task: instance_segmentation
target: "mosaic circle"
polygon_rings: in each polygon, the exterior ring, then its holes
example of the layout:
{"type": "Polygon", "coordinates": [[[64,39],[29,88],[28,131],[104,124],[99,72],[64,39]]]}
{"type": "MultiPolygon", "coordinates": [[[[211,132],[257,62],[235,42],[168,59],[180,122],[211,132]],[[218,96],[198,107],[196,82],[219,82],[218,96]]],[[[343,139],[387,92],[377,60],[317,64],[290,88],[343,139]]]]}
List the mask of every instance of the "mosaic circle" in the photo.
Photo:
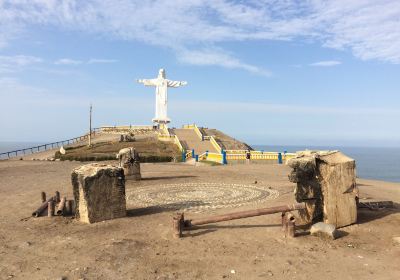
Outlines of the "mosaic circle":
{"type": "Polygon", "coordinates": [[[279,192],[268,187],[263,186],[236,184],[210,183],[186,183],[182,184],[172,184],[156,185],[137,187],[126,191],[127,203],[128,207],[152,207],[199,212],[230,207],[238,207],[251,204],[255,204],[275,199],[279,196],[279,192]]]}

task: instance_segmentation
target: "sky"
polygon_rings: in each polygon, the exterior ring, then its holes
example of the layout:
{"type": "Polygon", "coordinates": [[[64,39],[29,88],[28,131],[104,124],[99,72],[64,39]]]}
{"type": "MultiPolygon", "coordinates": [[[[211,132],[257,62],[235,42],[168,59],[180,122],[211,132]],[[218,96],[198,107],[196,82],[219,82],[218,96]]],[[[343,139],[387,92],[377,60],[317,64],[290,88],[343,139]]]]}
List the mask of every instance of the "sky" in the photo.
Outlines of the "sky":
{"type": "Polygon", "coordinates": [[[84,134],[88,129],[89,106],[93,103],[93,125],[150,125],[154,116],[155,89],[138,84],[135,79],[155,78],[160,68],[166,69],[167,78],[188,82],[187,86],[168,90],[168,114],[172,121],[170,128],[193,123],[201,126],[215,128],[250,144],[267,145],[376,146],[400,147],[400,1],[367,0],[307,1],[284,0],[280,1],[264,0],[231,1],[223,0],[132,1],[124,0],[0,0],[0,141],[51,141],[67,139],[84,134]]]}

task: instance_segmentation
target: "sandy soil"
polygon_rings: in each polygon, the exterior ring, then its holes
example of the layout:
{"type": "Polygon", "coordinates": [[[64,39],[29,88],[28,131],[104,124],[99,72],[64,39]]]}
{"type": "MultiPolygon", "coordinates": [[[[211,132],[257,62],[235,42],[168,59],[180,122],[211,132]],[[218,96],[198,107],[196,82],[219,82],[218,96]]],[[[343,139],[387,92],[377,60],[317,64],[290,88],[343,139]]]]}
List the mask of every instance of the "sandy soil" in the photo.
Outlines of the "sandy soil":
{"type": "MultiPolygon", "coordinates": [[[[70,175],[72,169],[81,164],[75,162],[20,161],[0,161],[0,279],[73,279],[400,279],[400,245],[393,242],[393,237],[400,236],[400,209],[389,209],[377,211],[363,210],[359,212],[359,224],[343,228],[342,237],[336,240],[323,240],[314,236],[304,235],[291,239],[285,239],[281,234],[279,214],[251,218],[209,225],[186,233],[184,238],[177,240],[172,237],[172,211],[158,211],[153,208],[129,209],[127,217],[90,225],[82,224],[72,218],[58,217],[27,218],[40,203],[40,191],[52,194],[57,190],[72,199],[70,175]]],[[[287,180],[288,167],[280,165],[195,166],[172,164],[142,164],[142,175],[145,180],[138,183],[127,181],[126,186],[128,190],[140,186],[192,182],[216,182],[253,184],[266,185],[278,190],[281,194],[277,199],[265,202],[265,207],[293,202],[293,184],[287,180]]],[[[361,198],[391,200],[400,203],[400,184],[359,179],[361,198]]],[[[219,209],[212,213],[228,213],[237,209],[219,209]]],[[[195,214],[189,212],[188,217],[206,216],[211,213],[195,214]]],[[[251,209],[256,206],[249,205],[239,209],[251,209]]]]}

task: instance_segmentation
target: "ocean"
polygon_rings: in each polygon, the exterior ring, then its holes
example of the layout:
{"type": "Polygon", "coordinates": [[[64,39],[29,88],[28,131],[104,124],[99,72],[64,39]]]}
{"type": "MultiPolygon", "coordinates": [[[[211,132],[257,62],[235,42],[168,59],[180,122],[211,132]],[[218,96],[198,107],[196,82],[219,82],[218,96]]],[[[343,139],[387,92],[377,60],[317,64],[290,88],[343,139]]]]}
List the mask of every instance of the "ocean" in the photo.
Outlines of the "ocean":
{"type": "Polygon", "coordinates": [[[312,150],[339,150],[350,157],[356,159],[356,164],[357,176],[361,178],[379,180],[394,182],[400,182],[400,148],[372,147],[337,147],[333,146],[329,147],[313,146],[277,146],[253,145],[252,147],[257,150],[274,151],[281,151],[294,152],[307,149],[312,150]]]}
{"type": "MultiPolygon", "coordinates": [[[[333,146],[329,147],[313,146],[279,146],[257,145],[252,145],[253,148],[258,150],[284,152],[282,151],[293,152],[307,149],[312,150],[339,150],[356,160],[357,176],[361,178],[387,181],[394,182],[400,182],[400,148],[355,147],[337,147],[333,146]]],[[[0,153],[45,144],[40,142],[0,142],[0,153]]]]}

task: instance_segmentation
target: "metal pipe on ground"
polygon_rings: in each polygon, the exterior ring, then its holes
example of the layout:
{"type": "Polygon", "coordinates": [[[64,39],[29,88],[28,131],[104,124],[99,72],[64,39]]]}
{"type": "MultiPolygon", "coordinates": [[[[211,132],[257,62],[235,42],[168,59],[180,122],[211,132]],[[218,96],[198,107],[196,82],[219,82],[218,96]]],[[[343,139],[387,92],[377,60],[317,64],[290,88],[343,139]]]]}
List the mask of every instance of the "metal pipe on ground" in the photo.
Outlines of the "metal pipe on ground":
{"type": "Polygon", "coordinates": [[[57,215],[63,215],[66,201],[66,197],[63,197],[60,202],[57,209],[57,215]]]}
{"type": "Polygon", "coordinates": [[[297,204],[263,208],[254,210],[244,211],[233,213],[198,219],[192,220],[186,220],[184,223],[186,228],[193,226],[195,226],[207,224],[244,218],[271,214],[284,212],[288,212],[296,210],[301,210],[306,209],[306,203],[295,203],[297,204]]]}
{"type": "Polygon", "coordinates": [[[48,204],[50,201],[54,201],[54,197],[52,197],[50,198],[41,204],[41,205],[37,210],[32,213],[32,216],[37,217],[39,217],[44,210],[47,209],[48,205],[48,204]]]}

